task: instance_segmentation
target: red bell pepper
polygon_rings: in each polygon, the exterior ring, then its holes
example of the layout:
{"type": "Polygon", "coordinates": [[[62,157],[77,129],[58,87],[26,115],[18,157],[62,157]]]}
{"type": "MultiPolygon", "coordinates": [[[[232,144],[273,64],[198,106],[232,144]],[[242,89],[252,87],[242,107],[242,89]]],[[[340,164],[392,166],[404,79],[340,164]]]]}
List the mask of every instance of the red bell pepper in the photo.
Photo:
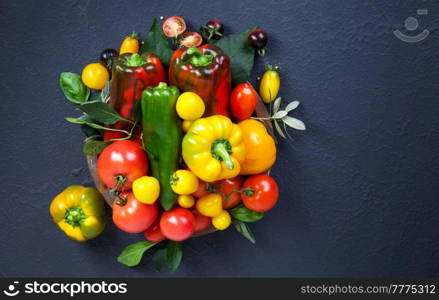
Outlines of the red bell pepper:
{"type": "Polygon", "coordinates": [[[205,116],[216,114],[228,116],[229,112],[228,106],[231,83],[230,58],[219,48],[210,44],[206,44],[200,47],[182,48],[176,50],[171,58],[169,70],[169,82],[184,91],[188,91],[196,93],[203,99],[206,108],[205,112],[205,116]]]}
{"type": "Polygon", "coordinates": [[[115,59],[113,63],[111,84],[110,85],[110,97],[109,104],[123,117],[127,119],[133,120],[132,111],[136,102],[141,98],[141,94],[144,89],[149,86],[155,86],[162,82],[166,82],[166,75],[163,67],[159,59],[156,55],[149,53],[145,53],[141,55],[127,53],[121,55],[115,59]]]}

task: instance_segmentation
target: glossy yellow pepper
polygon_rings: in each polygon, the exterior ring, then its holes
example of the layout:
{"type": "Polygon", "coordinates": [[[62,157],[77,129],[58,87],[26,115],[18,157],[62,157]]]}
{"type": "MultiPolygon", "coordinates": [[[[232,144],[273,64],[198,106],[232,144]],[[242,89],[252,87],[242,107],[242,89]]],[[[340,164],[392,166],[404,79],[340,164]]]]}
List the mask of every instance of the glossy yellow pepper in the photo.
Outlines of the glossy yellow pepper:
{"type": "Polygon", "coordinates": [[[200,178],[204,181],[209,182],[234,177],[238,175],[240,171],[240,164],[245,160],[246,152],[241,128],[226,117],[221,115],[214,115],[209,117],[199,119],[194,121],[183,139],[182,148],[182,152],[183,158],[188,167],[200,178]]]}
{"type": "Polygon", "coordinates": [[[67,236],[76,241],[81,242],[95,238],[104,230],[106,223],[104,201],[103,197],[96,189],[74,185],[68,187],[54,198],[50,205],[50,213],[53,220],[58,226],[67,236]]]}
{"type": "Polygon", "coordinates": [[[240,174],[244,175],[257,174],[265,172],[273,165],[276,160],[276,146],[273,138],[269,134],[265,126],[261,122],[252,119],[248,119],[237,124],[241,128],[243,135],[243,140],[248,153],[245,160],[241,165],[241,169],[240,174]]]}

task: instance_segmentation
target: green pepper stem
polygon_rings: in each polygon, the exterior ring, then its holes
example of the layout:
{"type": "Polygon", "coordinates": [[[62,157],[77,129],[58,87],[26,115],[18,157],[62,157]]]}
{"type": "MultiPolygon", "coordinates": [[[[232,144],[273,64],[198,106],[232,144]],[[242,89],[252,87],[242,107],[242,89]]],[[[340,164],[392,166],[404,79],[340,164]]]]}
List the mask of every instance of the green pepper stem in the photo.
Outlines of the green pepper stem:
{"type": "Polygon", "coordinates": [[[189,57],[188,62],[189,60],[189,63],[196,67],[204,67],[209,66],[212,62],[214,58],[214,56],[210,54],[203,54],[199,48],[195,47],[190,47],[186,52],[186,53],[189,57]]]}
{"type": "Polygon", "coordinates": [[[87,217],[81,207],[71,207],[66,210],[64,217],[65,222],[69,224],[74,227],[80,226],[81,224],[87,217]]]}
{"type": "Polygon", "coordinates": [[[224,139],[218,139],[213,142],[211,151],[213,156],[217,159],[224,162],[227,169],[233,169],[234,165],[233,161],[230,156],[231,152],[231,147],[230,142],[224,139]]]}
{"type": "Polygon", "coordinates": [[[137,53],[134,53],[126,58],[124,64],[128,67],[138,67],[143,65],[147,63],[147,61],[137,53]]]}

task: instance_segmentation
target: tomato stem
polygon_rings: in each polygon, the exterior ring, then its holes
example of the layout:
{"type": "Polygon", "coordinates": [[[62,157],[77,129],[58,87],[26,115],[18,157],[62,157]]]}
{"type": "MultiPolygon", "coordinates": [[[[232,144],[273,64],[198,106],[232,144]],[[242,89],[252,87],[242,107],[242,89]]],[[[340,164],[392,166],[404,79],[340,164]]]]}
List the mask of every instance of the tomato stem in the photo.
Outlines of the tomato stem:
{"type": "Polygon", "coordinates": [[[110,193],[115,194],[120,194],[117,191],[122,185],[123,189],[126,183],[127,179],[128,178],[124,175],[117,175],[115,176],[116,182],[115,186],[111,189],[110,188],[110,193]]]}

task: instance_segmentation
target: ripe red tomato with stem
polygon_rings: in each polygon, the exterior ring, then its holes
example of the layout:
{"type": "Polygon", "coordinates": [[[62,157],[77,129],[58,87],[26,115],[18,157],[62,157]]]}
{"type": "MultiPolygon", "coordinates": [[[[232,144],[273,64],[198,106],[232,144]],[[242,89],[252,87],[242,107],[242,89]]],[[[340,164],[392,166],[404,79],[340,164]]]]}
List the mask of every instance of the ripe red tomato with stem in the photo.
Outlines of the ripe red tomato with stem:
{"type": "Polygon", "coordinates": [[[114,142],[105,148],[99,156],[97,163],[97,169],[98,175],[101,181],[114,192],[117,191],[130,190],[134,180],[147,174],[148,170],[148,162],[146,153],[141,149],[139,145],[132,141],[128,140],[122,140],[114,142]]]}
{"type": "Polygon", "coordinates": [[[145,239],[151,242],[155,242],[157,243],[162,241],[166,239],[166,238],[161,231],[160,226],[160,218],[157,218],[155,222],[144,232],[144,235],[145,239]]]}
{"type": "Polygon", "coordinates": [[[191,211],[185,208],[177,207],[163,213],[160,220],[160,228],[163,235],[167,238],[173,241],[182,241],[187,239],[192,236],[195,230],[196,220],[194,216],[191,211]]]}
{"type": "Polygon", "coordinates": [[[228,209],[232,208],[238,205],[241,201],[241,195],[240,190],[244,180],[242,176],[237,176],[237,177],[226,179],[221,180],[213,183],[214,188],[215,188],[219,191],[223,198],[223,208],[228,209]]]}
{"type": "Polygon", "coordinates": [[[230,98],[232,113],[234,117],[240,120],[244,120],[250,118],[254,111],[256,107],[257,103],[258,95],[254,88],[250,84],[246,83],[241,83],[236,86],[233,90],[230,98]]]}
{"type": "Polygon", "coordinates": [[[277,202],[279,193],[278,185],[274,179],[268,175],[262,174],[250,176],[245,182],[242,187],[242,200],[245,206],[249,209],[258,212],[265,212],[273,208],[277,202]]]}
{"type": "Polygon", "coordinates": [[[153,224],[156,219],[158,215],[158,208],[156,204],[150,205],[139,202],[134,196],[132,192],[129,193],[125,192],[120,194],[113,204],[112,218],[115,225],[120,229],[126,232],[131,233],[139,233],[143,232],[147,229],[153,224]]]}

